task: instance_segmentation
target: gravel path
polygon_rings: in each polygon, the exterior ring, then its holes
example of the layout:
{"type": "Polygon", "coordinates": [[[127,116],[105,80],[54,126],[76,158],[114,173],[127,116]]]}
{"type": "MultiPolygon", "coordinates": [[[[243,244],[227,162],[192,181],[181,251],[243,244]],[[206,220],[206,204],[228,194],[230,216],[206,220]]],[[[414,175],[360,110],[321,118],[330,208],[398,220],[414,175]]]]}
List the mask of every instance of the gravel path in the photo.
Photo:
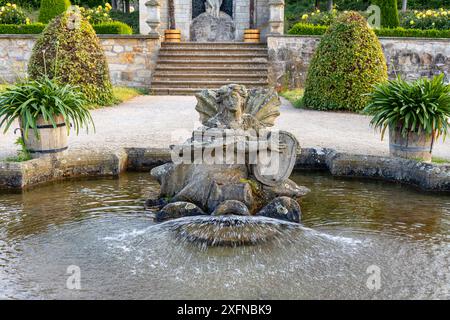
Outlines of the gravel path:
{"type": "MultiPolygon", "coordinates": [[[[196,127],[200,126],[197,113],[194,109],[196,101],[194,96],[140,96],[118,106],[95,110],[92,113],[96,126],[96,133],[87,134],[84,130],[77,136],[72,134],[69,139],[70,149],[74,151],[82,149],[89,150],[108,149],[112,150],[122,147],[166,147],[171,144],[184,141],[196,127]]],[[[294,109],[287,100],[283,99],[281,114],[276,123],[276,127],[294,133],[299,140],[302,147],[324,147],[333,148],[339,151],[359,154],[388,155],[388,138],[380,142],[380,134],[369,127],[369,118],[365,116],[346,113],[324,112],[294,109]]],[[[0,159],[14,155],[17,148],[14,143],[17,137],[13,134],[13,130],[9,130],[6,135],[0,134],[0,159]]],[[[434,148],[434,156],[442,158],[450,159],[450,142],[439,141],[434,148]]]]}

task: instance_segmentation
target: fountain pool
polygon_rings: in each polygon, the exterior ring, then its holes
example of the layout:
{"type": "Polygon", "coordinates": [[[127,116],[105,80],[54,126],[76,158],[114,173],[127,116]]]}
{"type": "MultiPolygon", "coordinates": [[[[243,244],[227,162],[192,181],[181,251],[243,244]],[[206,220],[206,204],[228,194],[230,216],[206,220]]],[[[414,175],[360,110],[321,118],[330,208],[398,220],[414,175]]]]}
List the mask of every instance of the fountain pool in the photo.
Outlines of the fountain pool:
{"type": "Polygon", "coordinates": [[[230,247],[209,247],[194,245],[188,241],[182,241],[173,234],[173,220],[158,225],[143,208],[145,200],[150,196],[157,196],[159,185],[145,173],[127,173],[116,179],[79,180],[49,184],[20,193],[0,194],[0,298],[126,299],[300,299],[341,298],[356,299],[411,298],[450,299],[450,196],[425,193],[406,186],[377,181],[338,179],[322,173],[295,172],[291,179],[309,188],[311,192],[303,198],[301,225],[286,223],[288,231],[279,233],[272,241],[252,246],[230,247]],[[68,267],[74,265],[80,268],[81,290],[67,289],[68,267]],[[380,288],[375,289],[367,283],[374,265],[380,272],[380,288]]]}

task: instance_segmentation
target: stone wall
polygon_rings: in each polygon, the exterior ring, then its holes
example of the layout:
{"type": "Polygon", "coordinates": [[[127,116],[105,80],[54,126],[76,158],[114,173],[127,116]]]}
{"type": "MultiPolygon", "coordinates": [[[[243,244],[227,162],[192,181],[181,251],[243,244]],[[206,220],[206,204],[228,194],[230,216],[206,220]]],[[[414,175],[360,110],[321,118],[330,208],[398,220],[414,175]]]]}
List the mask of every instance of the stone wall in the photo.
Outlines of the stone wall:
{"type": "MultiPolygon", "coordinates": [[[[146,36],[138,35],[127,36],[117,35],[100,35],[99,37],[109,64],[111,77],[113,84],[117,85],[147,88],[150,86],[152,75],[155,67],[160,45],[160,40],[146,36]]],[[[33,46],[37,38],[37,35],[0,35],[0,83],[11,83],[26,76],[27,64],[30,57],[33,46]]]]}
{"type": "MultiPolygon", "coordinates": [[[[429,39],[407,38],[380,38],[388,67],[390,78],[394,78],[397,73],[410,80],[423,76],[429,76],[438,72],[436,64],[445,64],[441,68],[450,74],[450,39],[429,39]]],[[[320,37],[312,36],[269,36],[267,40],[269,52],[269,83],[279,88],[301,88],[304,84],[309,64],[315,50],[320,41],[320,37]]]]}
{"type": "MultiPolygon", "coordinates": [[[[192,13],[192,0],[175,0],[175,14],[176,28],[181,30],[182,41],[190,41],[190,28],[192,13]]],[[[232,17],[236,26],[236,41],[243,41],[244,30],[249,27],[249,0],[233,0],[233,15],[232,17]]],[[[269,0],[258,0],[256,3],[256,27],[261,30],[261,36],[264,41],[268,31],[269,11],[269,0]]],[[[148,0],[139,0],[140,20],[139,25],[141,34],[148,34],[150,30],[146,22],[148,17],[147,10],[145,3],[148,0]]],[[[159,0],[161,23],[159,29],[160,36],[164,36],[164,32],[168,27],[168,9],[167,0],[159,0]]]]}

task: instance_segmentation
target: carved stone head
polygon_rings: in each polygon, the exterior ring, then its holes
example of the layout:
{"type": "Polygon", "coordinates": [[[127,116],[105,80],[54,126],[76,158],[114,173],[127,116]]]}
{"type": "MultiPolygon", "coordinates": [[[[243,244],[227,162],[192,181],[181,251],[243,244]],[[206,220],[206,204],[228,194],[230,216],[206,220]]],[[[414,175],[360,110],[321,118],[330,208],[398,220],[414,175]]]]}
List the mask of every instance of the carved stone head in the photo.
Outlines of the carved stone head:
{"type": "Polygon", "coordinates": [[[239,122],[241,119],[245,108],[245,104],[248,96],[246,88],[243,86],[235,84],[230,84],[232,85],[224,86],[218,90],[217,95],[217,102],[219,106],[219,113],[221,113],[222,119],[225,123],[235,122],[239,122]]]}
{"type": "Polygon", "coordinates": [[[257,130],[262,127],[270,127],[274,125],[274,121],[279,115],[280,101],[278,95],[274,89],[266,89],[260,88],[247,90],[244,85],[234,84],[223,85],[220,89],[213,90],[207,89],[202,91],[196,95],[197,101],[196,109],[199,113],[202,124],[208,127],[225,128],[236,128],[245,129],[252,128],[257,130]]]}

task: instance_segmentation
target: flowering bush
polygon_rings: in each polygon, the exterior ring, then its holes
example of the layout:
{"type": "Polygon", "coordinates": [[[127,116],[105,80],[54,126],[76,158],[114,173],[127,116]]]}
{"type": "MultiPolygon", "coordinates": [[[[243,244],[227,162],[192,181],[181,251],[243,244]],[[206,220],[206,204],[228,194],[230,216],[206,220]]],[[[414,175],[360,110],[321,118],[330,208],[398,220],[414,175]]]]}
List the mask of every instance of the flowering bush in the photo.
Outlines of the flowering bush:
{"type": "Polygon", "coordinates": [[[22,10],[15,4],[8,3],[4,6],[0,7],[0,24],[17,24],[15,25],[24,24],[28,24],[31,22],[30,21],[22,10]]]}
{"type": "MultiPolygon", "coordinates": [[[[320,10],[315,10],[312,12],[303,14],[300,19],[300,23],[319,26],[328,26],[335,22],[341,14],[347,14],[348,12],[347,10],[343,11],[338,11],[335,7],[330,11],[321,12],[320,10]]],[[[365,12],[357,12],[366,19],[368,14],[365,12]]]]}
{"type": "Polygon", "coordinates": [[[80,11],[83,16],[92,24],[96,24],[108,22],[111,22],[112,20],[109,13],[112,7],[109,3],[106,3],[104,7],[100,6],[96,8],[88,8],[80,7],[80,11]]]}
{"type": "Polygon", "coordinates": [[[441,8],[437,10],[425,10],[419,11],[417,10],[411,11],[401,14],[400,21],[401,27],[409,29],[420,29],[425,30],[429,29],[446,30],[450,30],[450,10],[441,8]]]}
{"type": "Polygon", "coordinates": [[[335,8],[331,11],[322,12],[319,10],[314,10],[313,12],[302,14],[300,22],[307,24],[318,25],[324,25],[328,26],[333,22],[335,21],[338,15],[338,12],[335,8]]]}

